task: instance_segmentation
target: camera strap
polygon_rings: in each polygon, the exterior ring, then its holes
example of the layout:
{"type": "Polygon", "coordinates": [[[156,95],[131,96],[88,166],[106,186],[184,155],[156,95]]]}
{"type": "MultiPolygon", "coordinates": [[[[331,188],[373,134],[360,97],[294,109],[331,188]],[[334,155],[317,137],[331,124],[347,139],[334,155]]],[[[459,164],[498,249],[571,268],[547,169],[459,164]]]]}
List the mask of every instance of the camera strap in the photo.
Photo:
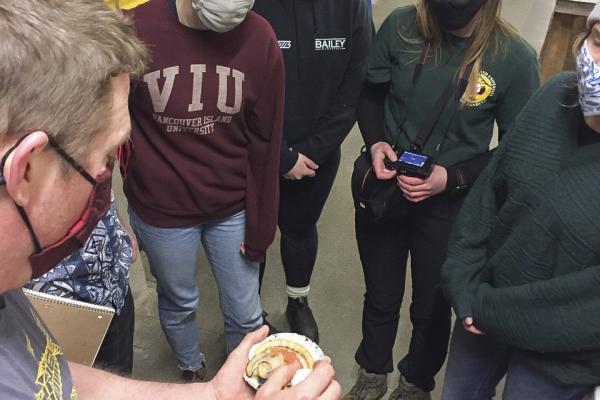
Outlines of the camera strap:
{"type": "MultiPolygon", "coordinates": [[[[420,54],[419,59],[413,71],[411,90],[410,95],[407,97],[410,99],[414,99],[416,87],[427,59],[431,46],[430,42],[427,41],[420,54]]],[[[400,139],[402,133],[407,134],[404,130],[404,126],[411,109],[412,109],[413,101],[407,106],[401,121],[398,125],[398,132],[396,133],[394,142],[392,144],[393,147],[396,148],[400,139]]],[[[410,137],[407,136],[408,141],[411,141],[410,137]]]]}
{"type": "Polygon", "coordinates": [[[454,79],[451,80],[437,100],[431,113],[432,117],[428,119],[426,123],[422,126],[417,136],[411,145],[411,151],[421,152],[437,123],[444,109],[454,93],[456,93],[456,101],[460,101],[468,85],[470,76],[474,66],[474,62],[470,62],[467,66],[457,84],[455,85],[454,79]]]}
{"type": "MultiPolygon", "coordinates": [[[[437,100],[431,114],[433,118],[428,119],[427,123],[422,126],[416,138],[411,142],[411,151],[421,152],[425,144],[428,140],[440,117],[445,107],[455,92],[457,101],[461,99],[468,85],[470,75],[474,66],[474,62],[468,64],[456,85],[454,78],[449,82],[437,100]]],[[[409,98],[413,99],[415,90],[428,56],[431,45],[428,41],[422,51],[413,73],[411,94],[409,98]]],[[[398,126],[399,131],[392,147],[396,148],[400,139],[401,134],[404,130],[404,126],[409,113],[410,105],[404,114],[404,118],[398,126]]]]}

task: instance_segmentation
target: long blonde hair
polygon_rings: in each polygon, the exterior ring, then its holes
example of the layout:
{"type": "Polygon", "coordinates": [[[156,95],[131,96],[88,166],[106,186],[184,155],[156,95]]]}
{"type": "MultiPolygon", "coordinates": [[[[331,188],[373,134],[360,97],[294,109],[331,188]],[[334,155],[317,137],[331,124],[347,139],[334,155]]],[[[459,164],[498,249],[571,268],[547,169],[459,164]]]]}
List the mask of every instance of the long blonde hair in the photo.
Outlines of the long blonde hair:
{"type": "MultiPolygon", "coordinates": [[[[507,38],[519,36],[516,30],[500,16],[501,0],[488,0],[474,18],[478,19],[470,40],[470,44],[465,52],[458,74],[461,75],[470,63],[474,63],[473,70],[469,78],[469,83],[462,100],[466,101],[476,94],[478,80],[482,62],[482,58],[488,49],[492,48],[496,54],[501,50],[506,50],[505,46],[501,46],[507,38]]],[[[443,43],[448,40],[448,33],[442,29],[431,7],[431,0],[419,0],[416,5],[416,20],[419,37],[409,37],[399,26],[399,33],[402,40],[411,44],[429,42],[435,53],[435,61],[439,61],[441,56],[443,43]]]]}

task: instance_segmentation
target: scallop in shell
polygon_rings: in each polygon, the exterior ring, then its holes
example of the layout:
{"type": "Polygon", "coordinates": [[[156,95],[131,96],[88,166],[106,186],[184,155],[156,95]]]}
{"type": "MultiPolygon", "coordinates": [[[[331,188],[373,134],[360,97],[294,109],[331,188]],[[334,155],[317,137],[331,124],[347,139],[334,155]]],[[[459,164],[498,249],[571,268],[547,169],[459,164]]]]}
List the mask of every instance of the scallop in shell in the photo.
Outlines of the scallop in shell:
{"type": "Polygon", "coordinates": [[[249,362],[246,368],[245,375],[245,380],[256,389],[270,376],[273,370],[282,365],[287,364],[291,364],[297,360],[301,363],[302,367],[296,374],[290,385],[296,385],[309,374],[313,367],[315,362],[324,356],[323,352],[316,344],[305,337],[300,335],[289,333],[280,333],[267,338],[262,342],[256,345],[250,350],[249,357],[249,362]]]}

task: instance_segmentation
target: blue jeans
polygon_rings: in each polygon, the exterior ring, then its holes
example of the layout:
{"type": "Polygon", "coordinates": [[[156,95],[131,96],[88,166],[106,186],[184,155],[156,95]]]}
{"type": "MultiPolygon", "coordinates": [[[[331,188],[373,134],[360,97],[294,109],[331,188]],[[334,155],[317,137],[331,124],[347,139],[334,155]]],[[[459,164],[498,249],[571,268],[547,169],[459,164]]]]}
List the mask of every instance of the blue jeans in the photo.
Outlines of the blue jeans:
{"type": "Polygon", "coordinates": [[[519,361],[513,354],[510,347],[496,342],[486,335],[475,335],[466,331],[463,327],[461,322],[457,321],[453,331],[444,382],[442,400],[489,400],[494,397],[496,386],[506,374],[506,378],[503,396],[503,400],[579,400],[587,393],[592,391],[594,387],[584,387],[564,386],[519,361]]]}
{"type": "Polygon", "coordinates": [[[169,229],[154,227],[144,222],[129,208],[130,221],[140,246],[147,255],[151,271],[157,282],[158,303],[161,326],[170,345],[177,357],[180,369],[197,369],[204,361],[204,356],[200,350],[199,333],[195,314],[199,304],[199,291],[197,283],[197,263],[201,244],[206,254],[218,287],[221,309],[223,313],[226,347],[228,354],[240,343],[245,335],[262,325],[262,310],[258,293],[259,263],[250,262],[243,257],[240,251],[240,245],[245,239],[245,211],[228,218],[187,228],[175,228],[169,229]]]}

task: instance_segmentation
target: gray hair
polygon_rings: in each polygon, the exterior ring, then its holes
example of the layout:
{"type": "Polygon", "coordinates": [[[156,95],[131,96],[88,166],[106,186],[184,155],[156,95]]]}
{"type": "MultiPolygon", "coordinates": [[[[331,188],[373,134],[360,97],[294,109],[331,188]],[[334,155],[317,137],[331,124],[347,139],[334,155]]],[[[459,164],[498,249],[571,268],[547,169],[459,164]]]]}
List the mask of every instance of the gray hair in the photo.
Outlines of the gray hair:
{"type": "Polygon", "coordinates": [[[142,75],[147,57],[146,49],[136,37],[132,23],[119,11],[109,10],[102,0],[1,0],[0,5],[0,145],[37,130],[44,131],[73,156],[80,156],[86,153],[92,138],[106,126],[111,106],[111,78],[123,73],[129,73],[134,79],[142,75]]]}

